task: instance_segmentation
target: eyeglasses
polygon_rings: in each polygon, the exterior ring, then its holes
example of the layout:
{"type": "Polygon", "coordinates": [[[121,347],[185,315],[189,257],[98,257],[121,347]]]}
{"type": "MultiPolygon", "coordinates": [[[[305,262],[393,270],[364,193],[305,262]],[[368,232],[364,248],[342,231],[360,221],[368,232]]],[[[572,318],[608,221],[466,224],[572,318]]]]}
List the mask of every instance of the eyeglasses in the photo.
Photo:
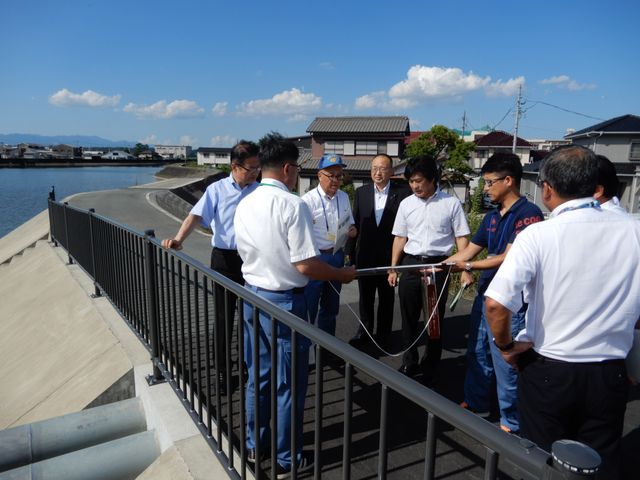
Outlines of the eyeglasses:
{"type": "Polygon", "coordinates": [[[505,179],[506,177],[507,176],[493,179],[484,179],[485,185],[485,187],[490,188],[497,182],[505,179]]]}
{"type": "Polygon", "coordinates": [[[291,163],[287,162],[286,164],[292,167],[294,167],[296,168],[298,172],[300,172],[302,167],[299,164],[295,163],[291,163]]]}
{"type": "Polygon", "coordinates": [[[246,171],[246,172],[253,173],[259,172],[261,169],[261,167],[260,166],[250,167],[246,167],[243,165],[236,163],[232,165],[234,165],[246,171]]]}
{"type": "Polygon", "coordinates": [[[547,180],[542,179],[541,177],[537,177],[535,181],[536,185],[541,188],[546,181],[547,180]]]}
{"type": "Polygon", "coordinates": [[[331,180],[339,181],[343,180],[344,176],[344,174],[329,174],[321,171],[320,173],[325,176],[331,180]]]}
{"type": "Polygon", "coordinates": [[[372,172],[377,173],[386,173],[386,172],[391,170],[391,168],[389,167],[372,167],[371,170],[372,172]]]}

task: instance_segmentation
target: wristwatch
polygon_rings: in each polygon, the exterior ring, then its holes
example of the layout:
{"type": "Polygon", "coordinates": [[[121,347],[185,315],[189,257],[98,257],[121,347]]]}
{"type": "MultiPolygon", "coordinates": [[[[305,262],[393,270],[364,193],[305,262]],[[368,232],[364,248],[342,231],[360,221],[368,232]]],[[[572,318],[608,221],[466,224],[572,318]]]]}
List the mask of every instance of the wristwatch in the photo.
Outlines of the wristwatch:
{"type": "Polygon", "coordinates": [[[514,344],[515,346],[513,338],[509,343],[505,345],[501,345],[497,343],[495,338],[493,338],[493,342],[496,347],[497,348],[502,352],[506,352],[514,348],[514,344]]]}
{"type": "Polygon", "coordinates": [[[466,261],[464,270],[467,272],[473,271],[472,270],[472,264],[469,262],[467,262],[466,261]]]}

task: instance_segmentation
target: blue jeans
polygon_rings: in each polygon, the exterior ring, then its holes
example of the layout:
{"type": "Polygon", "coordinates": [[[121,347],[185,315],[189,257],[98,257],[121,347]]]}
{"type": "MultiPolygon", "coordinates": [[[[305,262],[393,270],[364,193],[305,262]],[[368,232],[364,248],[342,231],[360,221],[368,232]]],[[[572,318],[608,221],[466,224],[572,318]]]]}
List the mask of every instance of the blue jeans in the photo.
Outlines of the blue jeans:
{"type": "MultiPolygon", "coordinates": [[[[302,457],[302,440],[304,408],[308,379],[309,340],[301,335],[298,336],[297,349],[297,395],[296,400],[297,418],[291,419],[291,404],[293,400],[291,394],[292,379],[291,375],[292,347],[291,342],[292,330],[280,322],[276,323],[277,330],[274,339],[270,317],[260,311],[259,318],[259,381],[257,397],[260,418],[259,439],[261,447],[266,448],[270,443],[270,397],[271,351],[274,340],[277,350],[277,376],[276,393],[278,417],[274,420],[277,426],[277,462],[286,469],[290,469],[292,461],[291,442],[291,426],[294,421],[297,441],[296,456],[298,463],[302,457]]],[[[244,302],[244,324],[245,360],[248,370],[248,377],[245,400],[247,423],[247,434],[246,445],[248,449],[254,449],[256,444],[255,406],[256,398],[254,379],[255,362],[252,351],[254,335],[253,324],[253,305],[244,302]]],[[[306,314],[306,304],[304,294],[291,291],[281,292],[266,291],[248,284],[247,287],[269,301],[303,319],[306,314]]]]}
{"type": "MultiPolygon", "coordinates": [[[[501,353],[493,343],[493,337],[486,321],[483,296],[479,293],[475,299],[470,316],[470,322],[467,353],[467,367],[464,384],[465,401],[473,411],[488,411],[492,384],[495,376],[501,424],[509,428],[514,432],[519,432],[519,421],[517,407],[518,398],[517,391],[517,371],[503,360],[501,353]]],[[[524,327],[525,312],[512,314],[511,329],[513,337],[524,327]]]]}
{"type": "MultiPolygon", "coordinates": [[[[339,311],[341,283],[316,280],[311,280],[307,285],[304,293],[307,303],[309,321],[322,330],[332,335],[335,335],[336,325],[336,318],[339,311]]],[[[320,254],[319,259],[335,267],[339,268],[344,266],[344,251],[340,250],[334,254],[320,254]]]]}

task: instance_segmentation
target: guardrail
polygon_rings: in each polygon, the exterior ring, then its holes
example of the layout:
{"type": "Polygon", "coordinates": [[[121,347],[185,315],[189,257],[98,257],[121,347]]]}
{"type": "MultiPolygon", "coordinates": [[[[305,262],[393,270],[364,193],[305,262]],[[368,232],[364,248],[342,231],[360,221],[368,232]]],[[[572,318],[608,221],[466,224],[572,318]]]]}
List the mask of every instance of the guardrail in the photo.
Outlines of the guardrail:
{"type": "MultiPolygon", "coordinates": [[[[565,441],[555,442],[552,456],[531,442],[504,432],[470,412],[338,339],[312,326],[182,253],[163,249],[151,230],[142,233],[97,214],[57,202],[50,197],[49,209],[51,240],[68,252],[70,262],[78,263],[95,282],[95,295],[105,295],[151,352],[153,367],[148,383],[169,382],[231,478],[247,478],[245,378],[239,367],[245,354],[243,308],[237,308],[240,318],[237,324],[237,355],[232,354],[232,333],[226,328],[226,372],[220,372],[221,358],[215,340],[220,323],[227,320],[217,318],[214,293],[216,284],[238,296],[238,303],[245,302],[272,318],[272,328],[279,321],[293,330],[292,366],[297,364],[297,342],[301,335],[312,341],[316,348],[314,427],[315,478],[320,478],[322,465],[323,375],[326,352],[344,360],[344,392],[341,479],[351,479],[351,458],[354,369],[363,372],[380,382],[379,448],[375,456],[378,478],[385,479],[388,473],[388,413],[391,391],[412,402],[425,412],[427,423],[425,435],[424,478],[430,480],[435,476],[437,426],[447,423],[485,446],[484,479],[497,479],[499,462],[505,460],[516,469],[520,478],[542,479],[579,478],[594,478],[598,463],[597,454],[584,445],[565,441]],[[238,389],[231,379],[234,373],[239,380],[238,389]],[[220,373],[225,373],[226,385],[220,383],[220,373]]],[[[271,449],[271,472],[259,468],[253,472],[256,480],[269,473],[275,478],[276,451],[271,449]]],[[[271,389],[272,420],[278,415],[275,389],[271,389]]],[[[292,452],[300,440],[292,428],[292,452]]],[[[276,361],[276,345],[272,345],[272,362],[276,361]]],[[[296,402],[292,402],[292,418],[296,418],[296,402]]],[[[252,351],[257,371],[260,358],[252,351]]],[[[256,457],[262,458],[261,446],[257,445],[256,457]]],[[[296,376],[294,371],[292,389],[296,391],[296,376]]],[[[275,366],[270,380],[275,383],[275,366]]]]}

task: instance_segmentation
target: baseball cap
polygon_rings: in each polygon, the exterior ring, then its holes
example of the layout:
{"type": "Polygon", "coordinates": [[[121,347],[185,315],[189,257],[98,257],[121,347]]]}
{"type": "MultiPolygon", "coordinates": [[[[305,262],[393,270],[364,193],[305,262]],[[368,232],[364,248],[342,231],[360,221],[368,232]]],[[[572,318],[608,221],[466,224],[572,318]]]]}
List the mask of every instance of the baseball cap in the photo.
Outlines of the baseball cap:
{"type": "Polygon", "coordinates": [[[346,165],[343,161],[341,156],[334,154],[324,155],[320,160],[318,169],[320,170],[334,166],[346,167],[346,165]]]}

